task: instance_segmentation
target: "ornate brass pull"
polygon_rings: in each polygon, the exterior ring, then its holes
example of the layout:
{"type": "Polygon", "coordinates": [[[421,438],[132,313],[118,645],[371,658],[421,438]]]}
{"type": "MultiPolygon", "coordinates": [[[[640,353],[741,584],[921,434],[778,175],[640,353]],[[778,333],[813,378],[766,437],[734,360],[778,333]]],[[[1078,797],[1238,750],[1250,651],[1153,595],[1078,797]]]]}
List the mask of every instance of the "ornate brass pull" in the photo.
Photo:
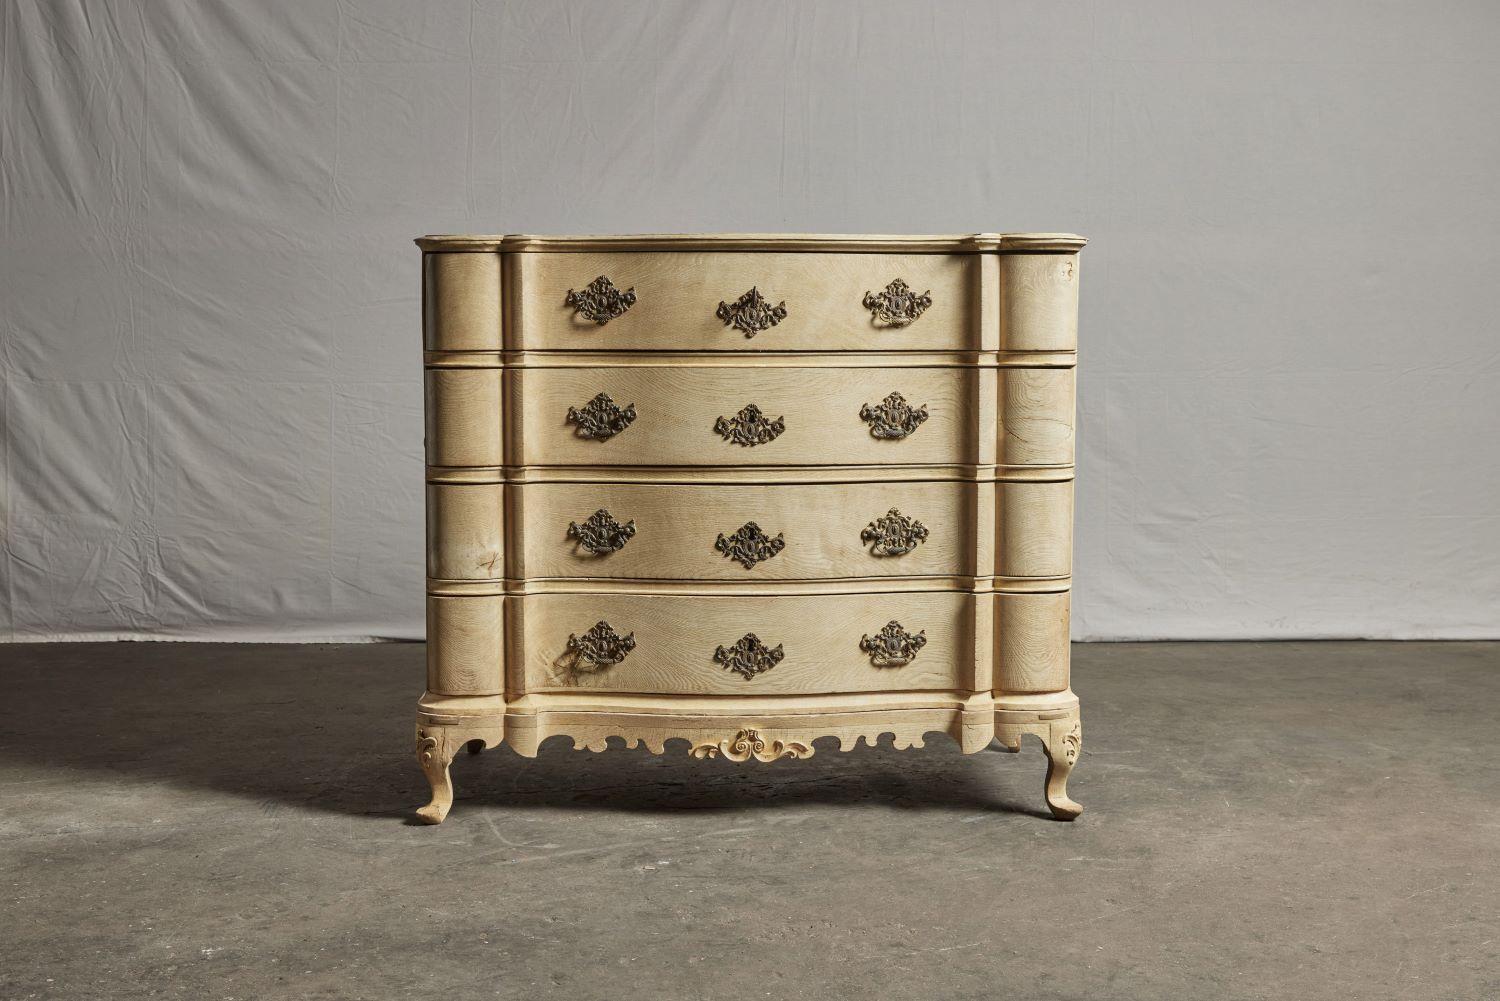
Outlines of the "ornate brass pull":
{"type": "Polygon", "coordinates": [[[748,633],[731,647],[718,646],[712,659],[730,671],[740,675],[747,681],[777,665],[784,657],[783,646],[779,644],[773,648],[769,648],[753,633],[748,633]]]}
{"type": "Polygon", "coordinates": [[[607,622],[602,620],[580,637],[570,633],[567,643],[567,655],[572,661],[572,670],[581,673],[588,673],[614,666],[624,660],[637,644],[632,633],[622,636],[613,630],[607,622]]]}
{"type": "Polygon", "coordinates": [[[899,392],[893,392],[877,405],[864,404],[860,411],[860,416],[870,427],[871,436],[882,439],[903,439],[913,433],[929,416],[926,404],[914,410],[899,392]]]}
{"type": "Polygon", "coordinates": [[[895,508],[891,508],[887,514],[871,522],[860,534],[861,542],[871,543],[871,552],[877,556],[900,556],[912,551],[928,538],[929,531],[921,522],[903,515],[895,508]]]}
{"type": "Polygon", "coordinates": [[[782,416],[773,420],[766,418],[756,404],[750,402],[732,418],[718,417],[714,430],[726,440],[747,447],[768,443],[785,431],[785,420],[782,416]]]}
{"type": "Polygon", "coordinates": [[[889,283],[881,293],[877,294],[867,291],[862,301],[864,308],[871,310],[871,322],[884,323],[893,327],[904,327],[919,318],[932,303],[930,290],[920,295],[915,294],[899,276],[889,283]]]}
{"type": "Polygon", "coordinates": [[[565,297],[565,305],[573,307],[575,312],[599,325],[604,325],[610,320],[624,314],[638,300],[632,287],[622,292],[614,286],[608,277],[600,275],[580,292],[569,289],[565,297]]]}
{"type": "Polygon", "coordinates": [[[731,325],[745,334],[746,338],[753,338],[756,334],[776,325],[789,314],[784,301],[773,307],[764,297],[755,286],[732,304],[720,301],[715,314],[726,325],[731,325]]]}
{"type": "Polygon", "coordinates": [[[731,535],[719,534],[713,547],[726,557],[740,563],[747,570],[753,568],[757,563],[774,557],[785,548],[783,532],[771,539],[755,522],[748,522],[731,535]]]}
{"type": "Polygon", "coordinates": [[[637,531],[633,520],[622,525],[615,520],[606,509],[600,508],[581,525],[571,521],[567,530],[567,536],[578,541],[582,548],[597,556],[620,551],[637,531]]]}
{"type": "Polygon", "coordinates": [[[569,408],[566,421],[577,426],[577,433],[579,437],[597,440],[607,440],[627,428],[637,417],[633,403],[622,409],[616,406],[609,395],[601,392],[582,408],[569,408]]]}
{"type": "Polygon", "coordinates": [[[904,666],[911,662],[926,643],[925,630],[914,635],[907,632],[898,621],[892,620],[874,636],[864,635],[859,644],[860,650],[870,655],[873,667],[895,667],[904,666]]]}

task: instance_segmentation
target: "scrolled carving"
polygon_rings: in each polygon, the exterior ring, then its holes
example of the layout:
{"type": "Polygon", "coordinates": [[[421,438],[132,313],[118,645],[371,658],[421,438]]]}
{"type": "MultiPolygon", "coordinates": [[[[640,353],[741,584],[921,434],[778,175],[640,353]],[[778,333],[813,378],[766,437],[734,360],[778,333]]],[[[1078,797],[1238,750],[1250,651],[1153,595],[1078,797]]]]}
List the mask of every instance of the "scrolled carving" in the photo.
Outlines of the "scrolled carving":
{"type": "Polygon", "coordinates": [[[872,322],[884,323],[893,327],[904,327],[918,319],[932,303],[930,290],[920,295],[915,294],[899,276],[889,283],[881,293],[866,292],[862,301],[863,306],[871,311],[872,322]]]}
{"type": "Polygon", "coordinates": [[[1063,738],[1063,755],[1066,762],[1070,764],[1075,763],[1081,751],[1081,720],[1075,719],[1071,728],[1063,738]]]}
{"type": "Polygon", "coordinates": [[[577,426],[576,433],[579,437],[596,440],[607,440],[627,428],[637,418],[633,403],[623,408],[618,407],[607,393],[601,392],[582,408],[569,408],[566,421],[577,426]]]}
{"type": "Polygon", "coordinates": [[[874,520],[862,530],[860,537],[862,542],[870,544],[872,554],[878,556],[899,556],[910,552],[928,539],[929,531],[920,521],[905,516],[895,508],[891,508],[886,515],[874,520]]]}
{"type": "Polygon", "coordinates": [[[424,728],[418,727],[416,733],[416,753],[420,764],[425,767],[432,764],[440,759],[441,753],[440,742],[436,730],[430,733],[424,728]]]}
{"type": "Polygon", "coordinates": [[[769,648],[753,633],[748,633],[731,647],[718,646],[712,659],[730,671],[740,675],[748,681],[776,666],[784,657],[783,645],[779,644],[773,648],[769,648]]]}
{"type": "Polygon", "coordinates": [[[747,338],[753,338],[756,334],[776,325],[788,315],[785,300],[774,306],[759,292],[757,287],[753,287],[732,304],[721,301],[714,314],[727,325],[732,326],[744,333],[747,338]]]}
{"type": "Polygon", "coordinates": [[[706,742],[692,747],[690,752],[693,758],[701,759],[722,756],[731,762],[742,763],[752,759],[761,762],[769,762],[784,758],[808,758],[814,753],[812,746],[798,741],[784,741],[777,739],[767,739],[754,729],[741,729],[731,738],[715,742],[706,742]]]}
{"type": "Polygon", "coordinates": [[[633,520],[622,525],[611,516],[607,509],[600,508],[583,523],[570,522],[567,531],[567,536],[578,541],[581,547],[595,555],[609,554],[621,550],[636,533],[636,528],[633,520]]]}
{"type": "Polygon", "coordinates": [[[754,521],[748,522],[729,536],[720,533],[714,545],[715,549],[726,557],[739,563],[748,571],[758,563],[774,557],[785,548],[784,534],[780,533],[774,538],[769,537],[754,521]]]}
{"type": "Polygon", "coordinates": [[[899,392],[892,392],[877,405],[864,404],[859,415],[869,426],[871,435],[881,439],[904,439],[915,431],[929,416],[926,404],[914,410],[899,392]]]}
{"type": "Polygon", "coordinates": [[[575,308],[575,312],[599,325],[604,325],[610,320],[624,314],[637,300],[633,287],[622,291],[615,287],[608,277],[600,275],[581,291],[568,290],[565,297],[565,305],[575,308]]]}
{"type": "Polygon", "coordinates": [[[571,668],[576,673],[589,673],[611,667],[623,661],[637,645],[632,632],[621,637],[606,621],[601,621],[580,637],[573,634],[569,635],[566,648],[571,668]]]}
{"type": "Polygon", "coordinates": [[[874,667],[898,667],[908,665],[926,644],[925,630],[914,635],[907,632],[898,621],[892,620],[874,636],[864,635],[859,644],[860,650],[870,655],[874,667]]]}
{"type": "Polygon", "coordinates": [[[768,443],[785,431],[785,420],[782,416],[773,420],[766,418],[756,404],[750,402],[732,418],[718,417],[713,430],[728,441],[747,447],[768,443]]]}

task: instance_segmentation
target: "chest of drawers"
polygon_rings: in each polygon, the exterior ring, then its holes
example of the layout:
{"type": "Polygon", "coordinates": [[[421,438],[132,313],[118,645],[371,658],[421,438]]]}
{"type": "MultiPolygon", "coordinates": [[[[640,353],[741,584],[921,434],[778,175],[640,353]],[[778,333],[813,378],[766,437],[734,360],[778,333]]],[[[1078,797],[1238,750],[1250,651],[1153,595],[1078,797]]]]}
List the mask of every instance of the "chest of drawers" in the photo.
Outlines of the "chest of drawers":
{"type": "Polygon", "coordinates": [[[1046,802],[1060,819],[1081,812],[1064,787],[1081,749],[1079,704],[1069,684],[1069,614],[1079,237],[1059,233],[925,237],[778,236],[422,237],[427,479],[427,690],[417,706],[417,756],[433,790],[420,818],[441,823],[453,803],[450,767],[457,751],[507,743],[526,756],[553,735],[597,751],[611,738],[740,762],[808,758],[820,738],[844,751],[891,733],[896,747],[920,746],[928,732],[947,733],[968,753],[993,743],[1015,752],[1027,732],[1039,737],[1047,757],[1046,802]]]}

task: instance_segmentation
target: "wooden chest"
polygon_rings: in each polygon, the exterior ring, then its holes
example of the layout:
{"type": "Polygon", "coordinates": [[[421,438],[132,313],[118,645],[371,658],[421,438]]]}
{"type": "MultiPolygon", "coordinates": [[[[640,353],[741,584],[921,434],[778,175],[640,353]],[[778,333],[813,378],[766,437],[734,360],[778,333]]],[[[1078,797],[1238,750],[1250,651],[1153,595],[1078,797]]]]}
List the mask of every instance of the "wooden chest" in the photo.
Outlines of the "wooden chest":
{"type": "Polygon", "coordinates": [[[1036,734],[1048,757],[1046,800],[1058,818],[1080,813],[1064,786],[1081,748],[1079,705],[1069,683],[1069,615],[1079,237],[1062,233],[922,237],[846,236],[422,237],[426,384],[428,676],[417,719],[417,754],[434,794],[419,816],[438,824],[453,803],[449,767],[458,750],[507,743],[526,756],[554,734],[599,751],[609,738],[737,761],[805,758],[823,736],[844,750],[891,733],[897,747],[920,746],[927,732],[948,733],[967,753],[1036,734]]]}

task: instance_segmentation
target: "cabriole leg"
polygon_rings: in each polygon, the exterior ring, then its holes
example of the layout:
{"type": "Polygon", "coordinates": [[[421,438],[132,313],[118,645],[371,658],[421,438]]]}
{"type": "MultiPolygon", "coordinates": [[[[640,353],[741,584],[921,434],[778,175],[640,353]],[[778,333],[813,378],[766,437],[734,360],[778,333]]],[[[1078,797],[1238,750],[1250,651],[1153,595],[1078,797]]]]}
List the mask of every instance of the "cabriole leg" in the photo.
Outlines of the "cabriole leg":
{"type": "Polygon", "coordinates": [[[418,761],[431,787],[431,801],[417,811],[417,815],[424,823],[439,824],[445,819],[452,805],[453,795],[450,767],[457,746],[448,740],[447,728],[419,723],[416,732],[416,750],[418,761]]]}
{"type": "Polygon", "coordinates": [[[1083,806],[1068,797],[1066,790],[1067,781],[1081,750],[1081,721],[1078,711],[1074,710],[1071,716],[1051,722],[1050,731],[1045,742],[1045,749],[1048,759],[1045,789],[1047,804],[1056,818],[1064,820],[1073,820],[1083,812],[1083,806]]]}
{"type": "Polygon", "coordinates": [[[995,739],[1000,749],[1012,752],[1020,751],[1023,735],[1034,734],[1041,741],[1048,760],[1045,787],[1046,800],[1053,815],[1061,820],[1072,820],[1081,814],[1083,807],[1067,796],[1066,786],[1068,778],[1078,759],[1081,748],[1081,719],[1077,706],[1070,709],[1036,711],[1014,710],[1000,710],[995,715],[995,739]]]}
{"type": "Polygon", "coordinates": [[[483,749],[497,747],[504,735],[504,723],[493,718],[468,720],[459,718],[452,724],[435,723],[419,715],[416,728],[416,751],[418,762],[427,778],[432,792],[431,802],[417,811],[417,816],[427,824],[439,824],[445,819],[452,805],[454,795],[450,772],[452,762],[462,748],[473,754],[483,749]]]}

